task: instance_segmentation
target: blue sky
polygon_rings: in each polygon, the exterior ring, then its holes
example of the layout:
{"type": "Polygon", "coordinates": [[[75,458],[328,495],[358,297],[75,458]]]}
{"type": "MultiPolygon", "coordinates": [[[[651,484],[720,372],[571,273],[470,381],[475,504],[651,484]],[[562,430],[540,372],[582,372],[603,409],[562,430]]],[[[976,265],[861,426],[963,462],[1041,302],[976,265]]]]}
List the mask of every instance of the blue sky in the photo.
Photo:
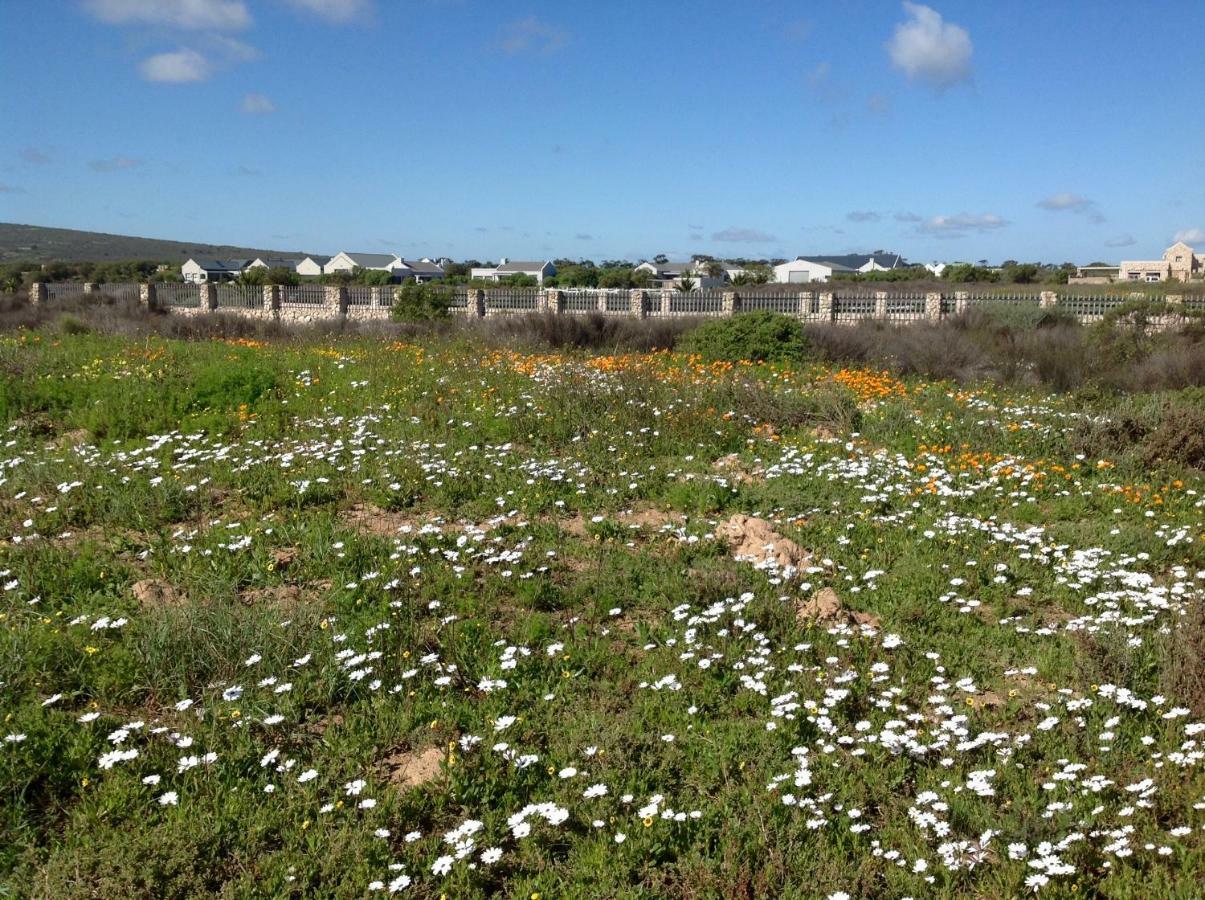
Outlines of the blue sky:
{"type": "Polygon", "coordinates": [[[762,257],[889,249],[915,260],[1005,258],[1087,262],[1156,256],[1178,234],[1205,249],[1205,125],[1199,100],[1205,80],[1198,2],[943,2],[928,6],[888,0],[833,2],[510,2],[498,0],[1,0],[0,220],[167,238],[319,252],[392,250],[405,256],[645,258],[658,253],[762,257]]]}

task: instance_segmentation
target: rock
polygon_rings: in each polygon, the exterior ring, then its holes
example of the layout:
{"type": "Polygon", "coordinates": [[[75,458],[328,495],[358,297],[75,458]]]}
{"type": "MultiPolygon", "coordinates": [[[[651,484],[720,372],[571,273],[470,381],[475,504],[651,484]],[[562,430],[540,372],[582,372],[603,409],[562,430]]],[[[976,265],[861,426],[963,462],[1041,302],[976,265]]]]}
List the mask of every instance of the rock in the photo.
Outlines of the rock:
{"type": "Polygon", "coordinates": [[[298,556],[298,551],[296,547],[275,548],[269,554],[271,562],[272,568],[276,570],[282,570],[286,569],[295,562],[298,556]]]}
{"type": "Polygon", "coordinates": [[[808,564],[812,556],[797,544],[777,533],[766,520],[737,513],[717,528],[716,536],[728,543],[735,558],[758,563],[772,563],[781,568],[790,567],[799,568],[808,564]]]}

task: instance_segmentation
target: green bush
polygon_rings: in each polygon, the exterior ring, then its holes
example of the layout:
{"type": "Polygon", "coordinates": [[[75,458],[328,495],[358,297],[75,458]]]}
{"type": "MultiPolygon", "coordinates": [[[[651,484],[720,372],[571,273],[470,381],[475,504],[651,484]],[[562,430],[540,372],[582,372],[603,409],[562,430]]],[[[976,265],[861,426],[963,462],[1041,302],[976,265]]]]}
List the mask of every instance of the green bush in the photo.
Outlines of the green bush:
{"type": "Polygon", "coordinates": [[[686,352],[699,355],[708,360],[742,361],[780,361],[799,360],[805,356],[808,346],[802,323],[792,317],[767,311],[754,311],[707,322],[684,336],[681,346],[686,352]]]}
{"type": "Polygon", "coordinates": [[[408,282],[395,289],[395,300],[392,311],[392,317],[399,321],[423,321],[443,318],[447,318],[454,296],[454,289],[447,285],[432,283],[423,283],[408,282]]]}

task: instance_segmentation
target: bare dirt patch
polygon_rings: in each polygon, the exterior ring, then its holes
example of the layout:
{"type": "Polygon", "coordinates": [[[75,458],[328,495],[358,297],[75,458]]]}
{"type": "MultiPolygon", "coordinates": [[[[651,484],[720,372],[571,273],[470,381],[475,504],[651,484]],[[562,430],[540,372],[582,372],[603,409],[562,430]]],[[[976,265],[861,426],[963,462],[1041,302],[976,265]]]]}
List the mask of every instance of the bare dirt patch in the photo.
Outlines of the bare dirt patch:
{"type": "Polygon", "coordinates": [[[141,605],[150,607],[177,606],[183,604],[187,599],[185,593],[164,580],[151,578],[138,581],[132,586],[132,593],[141,605]]]}
{"type": "Polygon", "coordinates": [[[395,752],[383,761],[388,773],[388,778],[391,783],[405,787],[417,787],[435,780],[439,777],[444,756],[444,751],[436,746],[420,752],[411,751],[395,752]]]}
{"type": "Polygon", "coordinates": [[[716,460],[711,466],[714,471],[725,476],[731,481],[738,484],[754,483],[763,480],[764,470],[760,468],[746,468],[742,463],[739,454],[731,453],[716,460]]]}
{"type": "Polygon", "coordinates": [[[811,555],[796,543],[776,532],[767,520],[737,513],[717,528],[716,536],[728,544],[734,557],[741,560],[760,562],[772,561],[780,567],[803,567],[811,561],[811,555]]]}
{"type": "Polygon", "coordinates": [[[341,518],[344,523],[359,530],[380,536],[391,537],[399,535],[403,527],[414,529],[420,528],[423,522],[411,516],[401,513],[390,512],[371,505],[358,504],[343,512],[341,518]]]}

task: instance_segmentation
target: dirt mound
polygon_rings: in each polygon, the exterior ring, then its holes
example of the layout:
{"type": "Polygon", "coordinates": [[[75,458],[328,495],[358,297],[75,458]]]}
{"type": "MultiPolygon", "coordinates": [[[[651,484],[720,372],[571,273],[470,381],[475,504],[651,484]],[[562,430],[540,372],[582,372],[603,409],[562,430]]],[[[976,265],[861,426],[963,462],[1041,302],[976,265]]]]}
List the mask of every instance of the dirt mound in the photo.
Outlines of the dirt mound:
{"type": "Polygon", "coordinates": [[[837,593],[829,586],[815,592],[808,601],[796,603],[796,621],[801,624],[835,625],[845,623],[870,626],[876,628],[880,625],[880,618],[872,613],[849,610],[845,607],[837,593]]]}
{"type": "Polygon", "coordinates": [[[344,512],[341,517],[344,523],[359,530],[380,536],[393,537],[399,535],[403,526],[410,526],[413,530],[421,527],[422,523],[418,520],[400,513],[390,512],[371,505],[357,504],[344,512]]]}
{"type": "Polygon", "coordinates": [[[132,592],[135,598],[144,606],[174,606],[182,604],[186,599],[185,593],[169,583],[160,579],[144,579],[135,583],[132,587],[132,592]]]}
{"type": "Polygon", "coordinates": [[[397,752],[384,759],[384,764],[389,773],[388,778],[391,783],[408,787],[417,787],[439,778],[444,754],[440,748],[433,747],[421,752],[397,752]]]}
{"type": "Polygon", "coordinates": [[[728,477],[732,482],[737,484],[752,483],[762,480],[765,471],[759,468],[747,469],[742,464],[739,454],[731,453],[716,460],[712,465],[713,470],[728,477]]]}
{"type": "Polygon", "coordinates": [[[716,536],[730,545],[734,558],[760,563],[772,562],[779,567],[803,567],[811,561],[811,555],[797,544],[776,532],[766,520],[737,513],[717,528],[716,536]]]}
{"type": "MultiPolygon", "coordinates": [[[[622,510],[613,516],[614,520],[625,527],[649,530],[659,530],[666,525],[682,525],[687,520],[684,513],[665,511],[650,507],[622,510]]],[[[560,527],[570,535],[581,538],[590,536],[589,527],[594,523],[579,513],[572,517],[559,520],[560,527]]]]}

